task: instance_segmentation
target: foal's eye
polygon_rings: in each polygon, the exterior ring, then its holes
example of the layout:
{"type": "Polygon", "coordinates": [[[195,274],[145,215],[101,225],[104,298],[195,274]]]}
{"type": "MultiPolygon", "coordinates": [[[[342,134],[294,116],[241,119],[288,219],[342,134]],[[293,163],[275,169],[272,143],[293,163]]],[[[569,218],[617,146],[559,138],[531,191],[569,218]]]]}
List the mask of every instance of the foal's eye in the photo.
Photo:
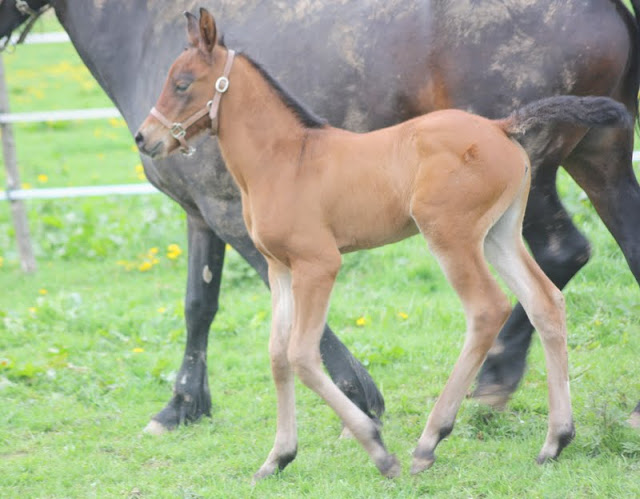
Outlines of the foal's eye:
{"type": "Polygon", "coordinates": [[[176,83],[175,87],[176,91],[180,92],[184,92],[190,87],[191,83],[192,82],[184,81],[180,81],[176,83]]]}

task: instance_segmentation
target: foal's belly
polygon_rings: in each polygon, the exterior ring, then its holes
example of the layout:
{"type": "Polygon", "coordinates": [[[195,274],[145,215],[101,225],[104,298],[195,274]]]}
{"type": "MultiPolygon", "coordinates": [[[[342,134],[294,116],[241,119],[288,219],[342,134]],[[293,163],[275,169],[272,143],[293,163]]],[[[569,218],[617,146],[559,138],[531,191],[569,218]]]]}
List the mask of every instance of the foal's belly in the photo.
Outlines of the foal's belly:
{"type": "Polygon", "coordinates": [[[417,234],[419,231],[414,221],[410,218],[406,218],[401,222],[397,221],[393,222],[380,216],[378,219],[370,218],[366,222],[361,220],[354,220],[350,223],[338,228],[334,228],[334,235],[338,248],[341,253],[346,253],[363,249],[369,249],[397,242],[417,234]]]}

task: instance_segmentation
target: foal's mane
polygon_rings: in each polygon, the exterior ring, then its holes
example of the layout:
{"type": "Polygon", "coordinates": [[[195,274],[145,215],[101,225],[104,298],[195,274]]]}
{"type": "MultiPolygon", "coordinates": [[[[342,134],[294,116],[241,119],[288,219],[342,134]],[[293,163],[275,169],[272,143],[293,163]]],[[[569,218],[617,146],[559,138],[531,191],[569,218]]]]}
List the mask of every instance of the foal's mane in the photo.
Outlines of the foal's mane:
{"type": "Polygon", "coordinates": [[[327,121],[314,113],[290,94],[283,86],[272,77],[264,67],[245,53],[241,52],[240,55],[246,59],[259,73],[262,77],[277,94],[285,105],[295,116],[301,124],[306,128],[322,128],[327,125],[327,121]]]}

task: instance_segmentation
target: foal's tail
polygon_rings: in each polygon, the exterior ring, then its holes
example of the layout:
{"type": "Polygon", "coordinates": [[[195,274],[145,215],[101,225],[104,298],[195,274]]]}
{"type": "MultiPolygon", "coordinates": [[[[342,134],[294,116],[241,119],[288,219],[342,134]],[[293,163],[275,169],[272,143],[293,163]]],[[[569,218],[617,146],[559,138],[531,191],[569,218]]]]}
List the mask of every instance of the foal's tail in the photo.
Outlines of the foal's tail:
{"type": "Polygon", "coordinates": [[[524,134],[531,128],[541,125],[547,125],[553,123],[564,123],[588,127],[608,127],[633,128],[633,118],[625,106],[612,98],[601,96],[593,96],[581,97],[570,95],[563,95],[546,98],[530,103],[515,111],[509,117],[495,121],[510,137],[524,134]]]}

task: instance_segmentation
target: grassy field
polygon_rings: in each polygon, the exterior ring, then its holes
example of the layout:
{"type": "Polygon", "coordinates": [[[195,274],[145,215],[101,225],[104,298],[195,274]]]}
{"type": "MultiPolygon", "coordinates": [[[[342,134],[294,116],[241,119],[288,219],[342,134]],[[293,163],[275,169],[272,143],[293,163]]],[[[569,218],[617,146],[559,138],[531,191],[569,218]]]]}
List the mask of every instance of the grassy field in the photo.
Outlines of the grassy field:
{"type": "MultiPolygon", "coordinates": [[[[184,347],[183,295],[186,275],[185,216],[175,204],[161,195],[28,202],[29,217],[40,270],[34,275],[21,274],[7,204],[0,204],[0,393],[0,497],[225,497],[640,497],[640,433],[626,426],[625,420],[640,396],[640,307],[638,288],[617,246],[579,190],[562,174],[558,186],[579,227],[593,243],[594,258],[566,289],[569,326],[570,368],[577,437],[558,462],[539,467],[533,461],[545,437],[547,409],[544,361],[538,338],[534,339],[527,376],[505,412],[495,413],[469,400],[463,404],[453,434],[440,447],[435,467],[416,477],[408,476],[409,457],[433,403],[445,382],[463,342],[464,323],[459,304],[419,237],[371,252],[348,255],[335,290],[329,321],[346,344],[365,363],[385,395],[384,439],[404,464],[404,475],[393,481],[382,479],[356,442],[338,439],[341,424],[326,405],[298,384],[299,455],[283,474],[252,487],[249,481],[270,450],[275,428],[275,401],[267,352],[269,296],[259,279],[232,249],[227,252],[219,313],[212,328],[209,357],[213,417],[158,438],[141,433],[150,417],[167,403],[184,347]]],[[[27,188],[137,182],[140,178],[139,159],[122,120],[22,125],[15,127],[22,180],[27,188]]],[[[13,111],[110,106],[69,45],[24,46],[5,58],[13,111]]]]}

